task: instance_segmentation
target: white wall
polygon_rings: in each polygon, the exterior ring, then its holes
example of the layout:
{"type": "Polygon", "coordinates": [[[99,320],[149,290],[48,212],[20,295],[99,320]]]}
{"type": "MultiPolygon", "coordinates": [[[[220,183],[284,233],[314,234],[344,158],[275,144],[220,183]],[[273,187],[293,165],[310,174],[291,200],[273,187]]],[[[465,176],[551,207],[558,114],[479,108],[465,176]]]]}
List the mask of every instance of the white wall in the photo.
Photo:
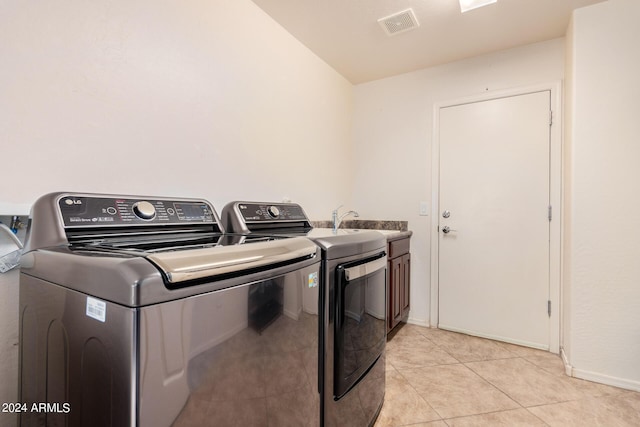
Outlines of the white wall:
{"type": "MultiPolygon", "coordinates": [[[[312,219],[329,219],[331,209],[350,197],[350,134],[353,86],[284,30],[249,0],[93,0],[6,1],[1,2],[0,14],[0,214],[24,213],[38,196],[55,190],[205,197],[220,209],[226,202],[238,199],[280,200],[285,196],[303,205],[312,219]]],[[[16,402],[17,272],[1,277],[0,380],[0,402],[16,402]]],[[[8,416],[0,418],[0,425],[11,425],[8,416]]]]}
{"type": "Polygon", "coordinates": [[[419,201],[426,201],[431,205],[431,151],[434,105],[440,103],[489,91],[508,89],[558,81],[563,78],[564,60],[564,43],[562,38],[478,57],[355,86],[354,97],[353,150],[363,162],[356,162],[352,206],[365,218],[407,220],[414,233],[411,243],[412,262],[410,322],[428,325],[430,304],[430,216],[419,216],[419,201]]]}
{"type": "Polygon", "coordinates": [[[3,2],[0,17],[0,139],[2,147],[2,177],[17,184],[1,186],[0,203],[30,204],[42,193],[60,190],[205,197],[220,208],[227,202],[238,198],[280,200],[285,196],[302,204],[313,218],[327,219],[333,206],[346,201],[349,195],[350,133],[352,101],[352,85],[289,34],[249,0],[146,0],[134,1],[27,0],[3,2]]]}
{"type": "Polygon", "coordinates": [[[565,230],[565,307],[569,313],[564,325],[566,356],[575,376],[640,390],[640,213],[640,145],[637,140],[640,133],[640,51],[637,44],[640,39],[640,3],[636,0],[611,0],[603,3],[576,10],[573,15],[568,56],[572,62],[568,79],[570,89],[567,104],[571,119],[567,124],[567,186],[565,194],[569,209],[571,228],[565,230]]]}

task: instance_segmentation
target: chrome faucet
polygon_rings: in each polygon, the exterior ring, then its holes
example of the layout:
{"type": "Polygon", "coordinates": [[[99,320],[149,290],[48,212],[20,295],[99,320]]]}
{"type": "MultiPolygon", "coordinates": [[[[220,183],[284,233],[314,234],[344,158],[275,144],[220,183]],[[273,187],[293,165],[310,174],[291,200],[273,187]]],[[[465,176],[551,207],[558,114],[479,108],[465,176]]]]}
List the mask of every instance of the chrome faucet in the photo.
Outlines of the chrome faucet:
{"type": "Polygon", "coordinates": [[[347,216],[351,214],[355,217],[359,217],[359,215],[357,211],[351,210],[341,215],[338,214],[339,209],[344,205],[340,205],[334,210],[332,212],[333,232],[336,233],[339,226],[343,219],[347,216]]]}

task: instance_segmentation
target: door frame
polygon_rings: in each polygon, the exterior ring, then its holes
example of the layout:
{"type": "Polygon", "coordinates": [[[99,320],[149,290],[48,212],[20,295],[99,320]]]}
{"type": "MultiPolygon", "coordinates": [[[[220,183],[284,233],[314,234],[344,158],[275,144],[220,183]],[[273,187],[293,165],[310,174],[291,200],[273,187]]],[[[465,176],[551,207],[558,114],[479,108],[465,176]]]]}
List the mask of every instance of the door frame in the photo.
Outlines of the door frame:
{"type": "Polygon", "coordinates": [[[439,198],[440,174],[440,110],[443,108],[503,98],[529,94],[544,91],[550,91],[552,118],[552,124],[550,128],[550,175],[549,179],[550,187],[550,203],[552,207],[552,218],[550,222],[549,275],[549,296],[551,303],[551,314],[549,320],[549,351],[553,353],[559,353],[560,349],[561,333],[560,323],[561,319],[561,252],[563,213],[562,204],[562,192],[563,188],[562,173],[562,159],[563,155],[562,138],[562,81],[556,81],[541,84],[502,90],[490,91],[480,94],[434,104],[433,117],[433,129],[431,153],[432,174],[431,193],[432,199],[431,234],[431,254],[430,267],[431,273],[430,300],[430,323],[431,327],[437,327],[439,320],[439,233],[438,229],[440,214],[439,198]]]}

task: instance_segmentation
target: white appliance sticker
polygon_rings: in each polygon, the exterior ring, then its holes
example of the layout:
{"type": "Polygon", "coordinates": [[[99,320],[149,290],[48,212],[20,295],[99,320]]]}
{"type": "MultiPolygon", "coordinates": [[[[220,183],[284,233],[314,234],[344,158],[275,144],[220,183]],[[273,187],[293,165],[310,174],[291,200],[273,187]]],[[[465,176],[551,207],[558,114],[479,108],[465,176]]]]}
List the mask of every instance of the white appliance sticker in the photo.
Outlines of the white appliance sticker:
{"type": "Polygon", "coordinates": [[[312,272],[314,273],[309,274],[308,281],[308,287],[310,288],[314,288],[318,286],[318,273],[316,272],[312,272]]]}
{"type": "Polygon", "coordinates": [[[106,318],[106,302],[91,297],[87,297],[86,308],[86,315],[99,321],[105,322],[106,318]]]}

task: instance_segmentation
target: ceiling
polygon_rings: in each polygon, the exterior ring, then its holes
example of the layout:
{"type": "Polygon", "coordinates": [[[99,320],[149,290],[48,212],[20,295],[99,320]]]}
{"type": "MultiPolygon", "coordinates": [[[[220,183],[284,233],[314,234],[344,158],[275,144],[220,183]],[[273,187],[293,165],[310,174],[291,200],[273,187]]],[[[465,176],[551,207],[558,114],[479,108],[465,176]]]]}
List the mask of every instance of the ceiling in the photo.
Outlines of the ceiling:
{"type": "Polygon", "coordinates": [[[573,9],[597,3],[605,0],[500,0],[494,4],[461,14],[458,0],[251,0],[312,51],[354,84],[361,83],[433,66],[487,53],[564,36],[573,9]],[[412,7],[419,25],[416,29],[388,36],[377,20],[412,7]]]}

